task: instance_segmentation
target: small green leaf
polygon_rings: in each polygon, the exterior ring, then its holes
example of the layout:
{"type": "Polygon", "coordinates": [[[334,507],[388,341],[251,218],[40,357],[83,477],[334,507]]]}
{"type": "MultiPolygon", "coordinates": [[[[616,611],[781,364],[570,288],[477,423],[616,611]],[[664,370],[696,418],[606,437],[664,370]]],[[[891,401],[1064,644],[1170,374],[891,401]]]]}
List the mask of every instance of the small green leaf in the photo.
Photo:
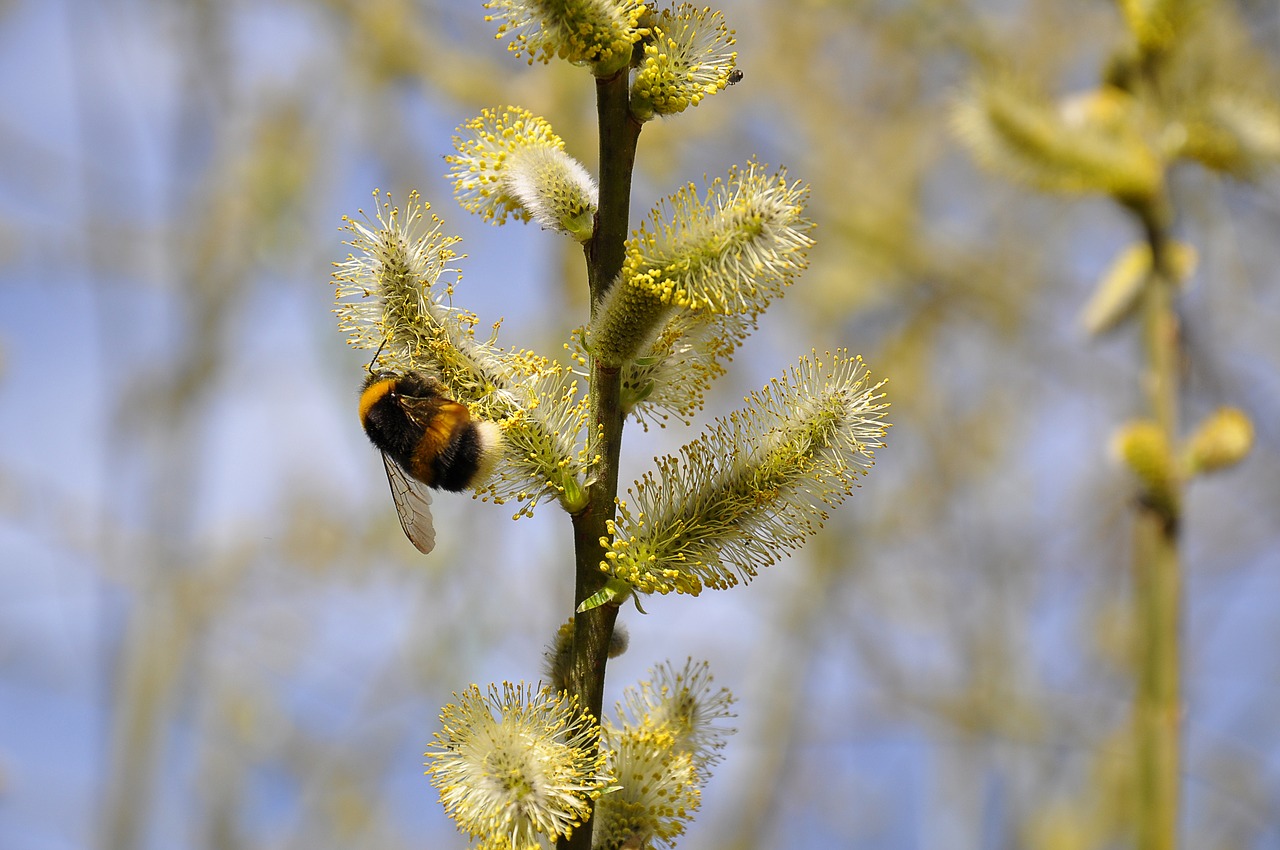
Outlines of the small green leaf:
{"type": "MultiPolygon", "coordinates": [[[[578,606],[577,613],[583,613],[606,604],[620,605],[632,594],[633,588],[628,582],[615,578],[610,578],[602,589],[585,600],[578,606]]],[[[637,608],[643,613],[637,600],[637,608]]]]}

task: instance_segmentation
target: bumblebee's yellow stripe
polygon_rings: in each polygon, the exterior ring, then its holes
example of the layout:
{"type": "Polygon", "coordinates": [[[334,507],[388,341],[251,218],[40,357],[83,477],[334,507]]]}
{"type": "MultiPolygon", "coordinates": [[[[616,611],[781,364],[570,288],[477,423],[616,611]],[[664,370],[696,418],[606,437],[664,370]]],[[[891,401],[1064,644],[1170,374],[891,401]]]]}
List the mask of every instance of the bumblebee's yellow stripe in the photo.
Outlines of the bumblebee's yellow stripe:
{"type": "Polygon", "coordinates": [[[465,427],[469,419],[468,409],[463,405],[452,400],[440,399],[440,403],[427,423],[420,441],[414,451],[410,471],[413,476],[429,484],[434,484],[436,479],[434,464],[438,456],[448,447],[456,432],[465,427]]]}
{"type": "Polygon", "coordinates": [[[359,402],[359,418],[363,427],[366,420],[369,410],[390,392],[394,388],[395,380],[389,378],[376,381],[363,390],[359,402]]]}

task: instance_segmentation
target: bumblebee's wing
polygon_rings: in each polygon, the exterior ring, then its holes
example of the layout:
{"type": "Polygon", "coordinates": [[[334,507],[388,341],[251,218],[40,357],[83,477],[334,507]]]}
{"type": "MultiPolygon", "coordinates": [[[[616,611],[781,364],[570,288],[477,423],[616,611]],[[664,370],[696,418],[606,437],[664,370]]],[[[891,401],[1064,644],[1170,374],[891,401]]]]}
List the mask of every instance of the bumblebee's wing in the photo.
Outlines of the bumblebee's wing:
{"type": "Polygon", "coordinates": [[[442,415],[446,415],[446,420],[459,419],[464,422],[469,418],[467,407],[459,402],[441,395],[418,397],[401,395],[398,399],[401,408],[412,422],[422,428],[427,429],[442,415]]]}
{"type": "Polygon", "coordinates": [[[418,550],[424,554],[431,552],[435,544],[435,532],[430,507],[431,498],[426,486],[409,477],[387,454],[383,453],[383,460],[396,509],[405,534],[418,550]]]}

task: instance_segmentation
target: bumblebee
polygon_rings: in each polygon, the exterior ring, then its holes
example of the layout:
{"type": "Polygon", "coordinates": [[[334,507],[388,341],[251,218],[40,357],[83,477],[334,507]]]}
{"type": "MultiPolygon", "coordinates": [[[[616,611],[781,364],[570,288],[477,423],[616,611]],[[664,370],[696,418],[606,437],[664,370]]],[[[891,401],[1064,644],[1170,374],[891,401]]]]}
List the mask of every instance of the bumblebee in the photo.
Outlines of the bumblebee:
{"type": "Polygon", "coordinates": [[[409,540],[424,554],[434,549],[435,534],[431,516],[429,487],[456,492],[479,485],[491,472],[501,450],[501,431],[495,423],[471,417],[466,406],[444,395],[444,386],[438,379],[416,370],[404,373],[372,372],[363,384],[359,402],[359,419],[372,444],[381,452],[400,522],[409,540]]]}

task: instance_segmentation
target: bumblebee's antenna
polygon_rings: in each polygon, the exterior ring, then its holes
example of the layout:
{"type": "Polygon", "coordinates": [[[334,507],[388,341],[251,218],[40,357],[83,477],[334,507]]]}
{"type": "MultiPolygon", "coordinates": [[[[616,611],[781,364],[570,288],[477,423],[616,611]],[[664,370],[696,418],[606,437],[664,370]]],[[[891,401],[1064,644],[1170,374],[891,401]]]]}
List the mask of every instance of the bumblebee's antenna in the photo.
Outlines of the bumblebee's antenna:
{"type": "Polygon", "coordinates": [[[367,370],[371,376],[374,374],[373,366],[376,363],[387,343],[388,339],[385,335],[373,358],[367,366],[367,370]]]}

